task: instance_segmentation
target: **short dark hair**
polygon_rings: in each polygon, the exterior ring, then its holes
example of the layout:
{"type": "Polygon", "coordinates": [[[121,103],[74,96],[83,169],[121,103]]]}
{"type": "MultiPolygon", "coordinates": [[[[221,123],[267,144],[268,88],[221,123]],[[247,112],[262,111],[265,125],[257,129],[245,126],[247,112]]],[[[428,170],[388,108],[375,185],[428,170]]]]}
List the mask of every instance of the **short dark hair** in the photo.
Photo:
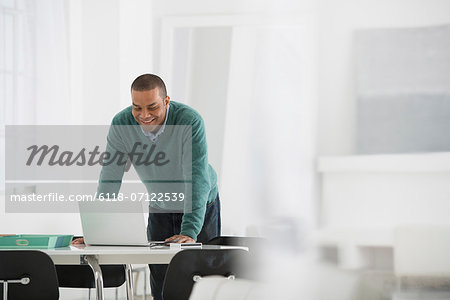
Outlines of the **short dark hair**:
{"type": "Polygon", "coordinates": [[[131,86],[131,90],[138,91],[145,91],[152,90],[156,88],[160,89],[159,90],[159,94],[164,100],[167,96],[167,92],[166,87],[164,82],[159,76],[152,74],[144,74],[139,76],[133,81],[133,82],[131,86]]]}

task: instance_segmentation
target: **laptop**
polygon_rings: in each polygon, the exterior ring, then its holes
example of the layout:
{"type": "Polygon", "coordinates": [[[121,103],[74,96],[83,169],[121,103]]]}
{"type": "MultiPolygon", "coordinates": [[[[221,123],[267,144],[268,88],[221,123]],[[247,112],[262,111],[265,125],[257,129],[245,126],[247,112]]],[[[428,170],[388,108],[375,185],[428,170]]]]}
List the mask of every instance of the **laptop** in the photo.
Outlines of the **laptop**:
{"type": "Polygon", "coordinates": [[[126,209],[124,213],[117,209],[121,207],[113,208],[111,202],[97,201],[93,202],[79,202],[79,209],[83,233],[85,244],[91,245],[131,246],[149,246],[161,243],[164,244],[164,242],[147,241],[147,237],[145,217],[143,205],[140,201],[131,202],[126,202],[126,209]]]}

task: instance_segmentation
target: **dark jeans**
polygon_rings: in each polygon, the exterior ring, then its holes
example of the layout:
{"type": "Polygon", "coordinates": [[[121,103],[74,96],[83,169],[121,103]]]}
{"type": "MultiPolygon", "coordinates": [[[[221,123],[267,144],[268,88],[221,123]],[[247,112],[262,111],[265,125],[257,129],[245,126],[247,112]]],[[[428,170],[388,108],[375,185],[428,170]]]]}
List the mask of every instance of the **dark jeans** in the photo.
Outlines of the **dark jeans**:
{"type": "MultiPolygon", "coordinates": [[[[150,213],[149,215],[147,233],[149,241],[160,241],[177,234],[181,232],[182,213],[150,213]]],[[[217,236],[220,236],[221,230],[220,205],[219,195],[217,194],[216,198],[212,203],[208,204],[206,209],[204,223],[200,233],[197,238],[197,241],[204,243],[217,236]]],[[[168,264],[150,264],[150,280],[152,295],[155,300],[162,300],[162,288],[168,264]]]]}

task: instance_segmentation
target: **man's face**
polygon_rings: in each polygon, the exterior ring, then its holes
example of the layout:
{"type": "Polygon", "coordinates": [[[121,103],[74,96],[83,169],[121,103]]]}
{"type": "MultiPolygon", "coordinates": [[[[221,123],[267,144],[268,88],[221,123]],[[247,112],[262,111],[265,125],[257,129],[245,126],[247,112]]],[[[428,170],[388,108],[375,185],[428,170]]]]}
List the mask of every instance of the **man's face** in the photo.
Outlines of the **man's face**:
{"type": "Polygon", "coordinates": [[[165,119],[166,111],[168,107],[170,100],[168,96],[164,99],[160,96],[158,87],[154,89],[145,91],[137,91],[133,90],[131,91],[132,103],[132,113],[135,119],[140,125],[145,126],[146,131],[152,131],[158,128],[164,123],[165,119]]]}

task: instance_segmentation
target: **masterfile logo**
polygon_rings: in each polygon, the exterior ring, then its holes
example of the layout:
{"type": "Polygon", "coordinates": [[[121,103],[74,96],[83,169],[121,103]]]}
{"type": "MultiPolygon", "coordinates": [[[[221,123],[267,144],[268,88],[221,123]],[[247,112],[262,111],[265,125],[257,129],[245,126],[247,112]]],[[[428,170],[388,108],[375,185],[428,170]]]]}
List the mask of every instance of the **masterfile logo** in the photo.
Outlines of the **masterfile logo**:
{"type": "Polygon", "coordinates": [[[84,126],[50,126],[8,125],[5,129],[6,142],[5,163],[6,212],[78,212],[77,202],[94,201],[110,201],[114,211],[127,211],[127,201],[139,201],[155,207],[162,212],[191,212],[192,174],[192,126],[166,126],[164,132],[152,141],[146,134],[145,129],[138,125],[84,126]]]}
{"type": "Polygon", "coordinates": [[[77,153],[70,151],[60,151],[60,148],[57,144],[50,147],[46,145],[39,146],[34,144],[26,149],[31,152],[25,165],[30,166],[34,163],[39,166],[43,164],[45,160],[49,166],[59,165],[60,166],[71,166],[76,164],[78,166],[92,166],[99,164],[102,166],[107,166],[115,163],[119,166],[125,165],[125,171],[129,171],[131,164],[131,160],[136,156],[135,164],[148,166],[153,164],[156,166],[163,166],[170,162],[170,160],[166,159],[166,152],[160,151],[154,154],[156,145],[149,146],[140,142],[135,142],[130,153],[125,153],[117,151],[113,152],[99,152],[99,146],[96,146],[91,152],[83,148],[77,153]],[[150,148],[149,152],[145,153],[137,150],[141,145],[144,151],[146,148],[150,148]],[[38,157],[35,162],[36,155],[38,157]]]}

